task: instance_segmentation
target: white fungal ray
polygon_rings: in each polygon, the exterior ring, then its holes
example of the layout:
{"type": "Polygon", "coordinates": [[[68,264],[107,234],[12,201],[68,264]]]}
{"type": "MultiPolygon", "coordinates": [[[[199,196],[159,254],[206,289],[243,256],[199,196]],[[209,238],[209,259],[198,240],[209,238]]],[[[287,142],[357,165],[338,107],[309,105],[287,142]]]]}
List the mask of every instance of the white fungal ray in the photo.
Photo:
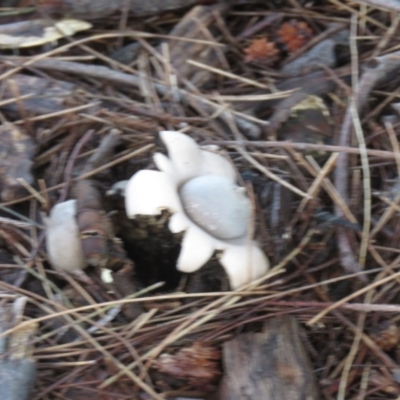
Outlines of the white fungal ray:
{"type": "Polygon", "coordinates": [[[160,153],[154,154],[154,161],[160,171],[142,170],[132,176],[126,187],[126,210],[128,217],[133,218],[137,215],[158,215],[165,208],[172,213],[168,228],[174,233],[184,232],[177,268],[181,271],[189,273],[196,271],[210,259],[216,249],[222,251],[220,261],[228,276],[232,288],[236,289],[265,274],[269,267],[269,262],[257,243],[249,239],[248,229],[251,216],[251,204],[245,193],[245,189],[235,184],[236,173],[232,165],[226,158],[212,150],[200,148],[194,140],[181,132],[165,131],[159,133],[168,150],[168,157],[160,153]]]}
{"type": "Polygon", "coordinates": [[[236,180],[236,172],[233,167],[231,163],[224,157],[210,150],[201,150],[201,160],[200,171],[196,176],[203,175],[212,175],[223,176],[230,180],[233,184],[236,180]]]}
{"type": "Polygon", "coordinates": [[[167,148],[170,161],[173,166],[173,170],[175,175],[178,180],[178,185],[194,177],[198,174],[201,163],[201,153],[196,142],[188,136],[178,132],[172,131],[161,131],[159,135],[167,148]]]}
{"type": "Polygon", "coordinates": [[[145,215],[156,215],[161,214],[162,210],[168,209],[171,213],[182,211],[181,202],[174,183],[168,174],[162,172],[146,170],[141,170],[134,175],[128,182],[125,189],[125,205],[127,216],[131,218],[138,214],[145,215]]]}
{"type": "Polygon", "coordinates": [[[225,247],[225,251],[222,254],[219,260],[229,277],[231,286],[234,288],[240,287],[247,283],[251,282],[265,274],[269,267],[269,262],[265,255],[256,242],[248,240],[238,245],[229,245],[225,247]]]}
{"type": "Polygon", "coordinates": [[[84,256],[79,235],[79,228],[76,220],[77,206],[76,200],[69,200],[58,204],[53,207],[47,220],[46,241],[46,246],[49,260],[52,266],[56,269],[67,272],[73,272],[81,270],[86,266],[86,262],[84,256]]]}
{"type": "Polygon", "coordinates": [[[213,254],[214,250],[214,238],[196,225],[191,223],[186,231],[181,244],[181,250],[177,262],[177,269],[183,272],[191,273],[197,270],[209,260],[213,254]]]}
{"type": "Polygon", "coordinates": [[[208,149],[200,148],[192,138],[179,132],[171,131],[161,131],[160,136],[167,148],[169,158],[159,153],[154,154],[154,160],[158,168],[162,171],[174,175],[174,178],[178,180],[178,185],[192,178],[203,175],[213,175],[224,176],[234,182],[236,178],[236,173],[231,163],[224,157],[215,152],[215,146],[208,149]]]}

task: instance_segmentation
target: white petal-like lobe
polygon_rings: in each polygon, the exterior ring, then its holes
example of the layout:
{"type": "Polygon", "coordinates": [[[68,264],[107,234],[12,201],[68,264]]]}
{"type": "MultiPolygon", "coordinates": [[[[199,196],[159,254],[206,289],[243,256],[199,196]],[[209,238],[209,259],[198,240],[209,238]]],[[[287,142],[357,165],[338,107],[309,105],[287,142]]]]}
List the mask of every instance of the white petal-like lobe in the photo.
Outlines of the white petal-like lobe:
{"type": "Polygon", "coordinates": [[[76,218],[77,206],[76,200],[70,200],[55,205],[52,209],[47,221],[46,242],[46,247],[50,263],[56,269],[71,272],[83,269],[86,265],[79,235],[79,230],[76,218]]]}
{"type": "Polygon", "coordinates": [[[173,176],[176,172],[173,164],[170,159],[163,154],[158,152],[154,154],[153,159],[156,165],[159,170],[173,176]]]}
{"type": "Polygon", "coordinates": [[[132,219],[135,215],[155,215],[160,214],[163,209],[167,209],[173,213],[183,210],[182,208],[175,184],[169,175],[163,172],[147,170],[141,170],[132,176],[126,187],[125,196],[125,205],[127,216],[132,219]]]}
{"type": "Polygon", "coordinates": [[[121,180],[123,181],[119,181],[113,184],[110,189],[105,193],[109,196],[111,196],[117,194],[119,194],[123,196],[125,196],[125,192],[128,181],[129,180],[121,180]]]}
{"type": "Polygon", "coordinates": [[[201,150],[201,169],[199,175],[216,175],[225,177],[229,179],[233,182],[237,181],[236,180],[236,172],[231,163],[223,156],[207,150],[201,150]]]}
{"type": "Polygon", "coordinates": [[[175,168],[176,174],[176,178],[180,184],[181,183],[196,176],[198,176],[201,170],[201,152],[196,142],[188,136],[182,133],[174,131],[160,131],[160,137],[167,148],[169,157],[175,168]]]}
{"type": "Polygon", "coordinates": [[[269,262],[267,258],[256,242],[249,242],[242,245],[228,245],[225,249],[219,261],[224,268],[229,278],[232,289],[237,289],[246,284],[249,283],[265,274],[269,267],[269,262]]]}
{"type": "Polygon", "coordinates": [[[182,241],[180,254],[177,263],[177,269],[183,272],[190,273],[196,271],[210,259],[214,251],[214,239],[209,235],[195,225],[191,225],[186,232],[182,241]]]}
{"type": "Polygon", "coordinates": [[[177,212],[170,217],[169,224],[169,230],[173,233],[178,233],[186,230],[189,226],[193,224],[187,216],[182,212],[177,212]]]}

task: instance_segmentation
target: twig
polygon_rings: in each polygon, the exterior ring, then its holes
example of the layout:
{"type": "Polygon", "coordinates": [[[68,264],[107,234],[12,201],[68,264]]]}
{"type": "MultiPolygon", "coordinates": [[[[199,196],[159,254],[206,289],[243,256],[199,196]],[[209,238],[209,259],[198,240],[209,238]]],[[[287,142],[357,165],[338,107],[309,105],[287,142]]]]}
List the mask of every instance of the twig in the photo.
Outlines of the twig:
{"type": "MultiPolygon", "coordinates": [[[[142,147],[116,159],[97,168],[70,180],[75,181],[88,178],[104,170],[112,167],[120,163],[128,160],[134,157],[151,150],[154,146],[153,144],[149,144],[142,147]]],[[[29,200],[35,196],[30,195],[19,199],[7,202],[1,203],[0,206],[4,206],[3,207],[19,203],[24,201],[29,200]]],[[[45,192],[51,191],[59,189],[63,187],[65,183],[62,183],[46,189],[45,192]]],[[[45,193],[42,190],[40,193],[45,193]]]]}
{"type": "Polygon", "coordinates": [[[282,13],[275,13],[271,15],[268,15],[260,21],[257,23],[248,27],[243,31],[235,38],[238,40],[242,40],[250,36],[252,36],[259,32],[259,31],[264,29],[276,21],[282,18],[284,14],[282,13]]]}
{"type": "MultiPolygon", "coordinates": [[[[38,59],[31,62],[36,68],[62,72],[81,76],[94,78],[128,87],[141,87],[141,77],[117,71],[104,66],[88,65],[73,62],[63,61],[52,59],[38,59]]],[[[221,108],[218,104],[199,96],[191,93],[183,89],[177,88],[175,93],[179,96],[179,100],[185,103],[200,103],[204,109],[211,113],[221,108]]],[[[251,123],[242,116],[238,117],[233,111],[235,121],[240,128],[245,132],[247,136],[258,139],[261,135],[261,129],[256,125],[251,123]]],[[[170,89],[168,85],[154,82],[153,84],[155,88],[160,95],[168,95],[170,89]]],[[[225,112],[223,110],[220,115],[223,116],[225,112]]]]}
{"type": "MultiPolygon", "coordinates": [[[[388,203],[390,206],[386,208],[386,209],[372,230],[370,234],[371,238],[377,234],[383,227],[386,223],[392,216],[395,212],[399,202],[400,202],[400,192],[396,194],[396,195],[392,202],[388,203]]],[[[395,133],[393,127],[388,121],[384,122],[386,128],[395,154],[400,155],[400,150],[395,133]]],[[[400,160],[396,159],[397,166],[398,172],[398,178],[400,178],[400,160]]]]}
{"type": "Polygon", "coordinates": [[[236,146],[237,151],[251,164],[264,174],[269,178],[277,182],[288,189],[301,196],[310,199],[313,197],[306,193],[305,193],[299,189],[287,182],[281,179],[261,164],[245,150],[239,146],[236,146]]]}
{"type": "Polygon", "coordinates": [[[105,160],[108,160],[119,141],[122,133],[119,129],[112,129],[109,134],[104,137],[99,145],[96,150],[86,163],[84,168],[81,174],[85,174],[97,168],[101,167],[101,165],[105,163],[105,160]]]}
{"type": "Polygon", "coordinates": [[[400,10],[400,3],[396,0],[355,0],[356,3],[360,3],[369,5],[373,7],[387,11],[392,11],[399,12],[400,10]]]}
{"type": "MultiPolygon", "coordinates": [[[[204,144],[215,144],[221,146],[234,146],[243,143],[243,144],[261,148],[275,148],[292,149],[306,151],[311,150],[315,151],[338,152],[352,154],[360,154],[360,149],[357,147],[328,145],[308,143],[285,141],[249,141],[245,140],[241,141],[231,141],[211,140],[207,140],[204,144]]],[[[370,149],[366,149],[367,155],[382,158],[396,160],[400,160],[400,155],[394,152],[381,150],[370,149]]]]}
{"type": "Polygon", "coordinates": [[[360,149],[361,160],[363,175],[364,199],[364,218],[362,235],[359,258],[359,263],[363,269],[365,265],[368,247],[369,236],[371,221],[371,178],[368,158],[366,152],[366,145],[361,125],[354,102],[351,108],[353,116],[353,123],[359,145],[360,149]]]}
{"type": "Polygon", "coordinates": [[[70,156],[64,172],[64,184],[62,192],[60,195],[59,202],[64,202],[67,197],[69,187],[71,180],[71,176],[73,167],[77,157],[85,145],[91,138],[94,133],[93,129],[85,133],[75,146],[70,156]]]}
{"type": "MultiPolygon", "coordinates": [[[[325,178],[329,174],[336,164],[338,153],[333,153],[325,164],[323,168],[319,170],[313,182],[307,192],[307,193],[311,198],[315,197],[319,190],[321,185],[323,185],[325,178]]],[[[305,197],[301,202],[297,209],[296,214],[299,214],[303,212],[310,199],[305,197]]]]}
{"type": "Polygon", "coordinates": [[[357,297],[366,292],[392,280],[400,276],[400,271],[385,278],[379,280],[370,284],[363,288],[345,297],[344,298],[328,307],[324,310],[319,313],[307,322],[307,325],[311,326],[318,322],[322,318],[327,314],[342,305],[357,297]]]}
{"type": "MultiPolygon", "coordinates": [[[[367,101],[369,93],[378,82],[388,73],[395,70],[400,67],[400,52],[395,52],[391,54],[376,58],[378,65],[374,68],[368,68],[363,75],[359,83],[354,86],[354,106],[357,110],[360,113],[367,101]]],[[[341,152],[338,158],[337,167],[334,174],[334,184],[339,194],[345,202],[348,202],[348,186],[349,160],[348,153],[341,152]]],[[[350,244],[349,239],[344,229],[340,228],[337,232],[338,246],[341,255],[342,265],[345,270],[354,272],[360,268],[355,259],[350,244]]],[[[339,139],[339,145],[346,147],[349,145],[352,125],[352,104],[350,104],[346,111],[339,139]]],[[[353,60],[357,61],[356,47],[354,41],[351,41],[353,60]]],[[[339,207],[335,206],[335,212],[338,217],[344,217],[343,212],[339,207]]],[[[353,80],[356,75],[356,69],[358,65],[353,66],[353,80]]],[[[354,30],[351,37],[355,37],[354,30]]]]}

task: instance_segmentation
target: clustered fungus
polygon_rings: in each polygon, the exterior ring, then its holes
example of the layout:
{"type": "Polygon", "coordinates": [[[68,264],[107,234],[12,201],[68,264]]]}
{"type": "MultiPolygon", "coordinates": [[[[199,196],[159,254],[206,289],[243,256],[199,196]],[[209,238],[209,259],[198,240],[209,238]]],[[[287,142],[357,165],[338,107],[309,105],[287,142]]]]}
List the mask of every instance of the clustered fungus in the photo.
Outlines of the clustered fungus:
{"type": "Polygon", "coordinates": [[[168,151],[168,157],[160,153],[154,154],[154,162],[160,171],[142,170],[138,172],[128,181],[125,191],[125,204],[128,217],[133,218],[138,215],[156,215],[167,209],[172,215],[169,222],[169,230],[174,233],[184,232],[180,254],[176,265],[180,271],[190,273],[196,271],[208,261],[216,250],[222,251],[219,260],[226,272],[232,288],[236,289],[262,276],[268,270],[269,262],[257,243],[249,237],[249,226],[251,226],[251,204],[243,187],[236,185],[236,173],[230,162],[223,156],[210,149],[199,147],[193,139],[183,133],[172,131],[161,131],[160,136],[168,151]]]}
{"type": "MultiPolygon", "coordinates": [[[[251,204],[244,188],[236,184],[236,173],[230,161],[212,148],[201,147],[191,138],[183,133],[172,131],[161,131],[160,136],[168,151],[168,157],[160,153],[154,154],[154,161],[159,170],[141,170],[132,176],[130,180],[124,183],[126,214],[130,218],[159,215],[166,209],[171,215],[168,227],[172,233],[183,233],[180,253],[177,262],[177,269],[183,272],[190,273],[196,271],[206,263],[217,249],[219,261],[225,270],[232,288],[237,289],[265,274],[269,266],[268,260],[256,241],[251,240],[249,229],[252,217],[251,204]]],[[[79,238],[79,231],[76,219],[76,200],[69,200],[53,207],[49,217],[47,233],[47,249],[50,262],[55,268],[70,272],[84,268],[86,264],[79,238]]]]}

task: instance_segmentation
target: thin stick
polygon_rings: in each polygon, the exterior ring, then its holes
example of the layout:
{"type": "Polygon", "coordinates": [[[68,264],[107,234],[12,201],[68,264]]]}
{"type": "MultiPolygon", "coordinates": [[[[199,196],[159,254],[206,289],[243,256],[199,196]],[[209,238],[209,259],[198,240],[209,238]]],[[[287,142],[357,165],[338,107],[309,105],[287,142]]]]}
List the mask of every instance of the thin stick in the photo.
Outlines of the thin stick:
{"type": "Polygon", "coordinates": [[[281,179],[276,175],[270,171],[246,152],[244,149],[239,146],[236,146],[237,151],[248,161],[259,170],[264,173],[267,177],[277,182],[288,189],[301,196],[307,198],[311,198],[313,197],[304,192],[287,182],[281,179]]]}
{"type": "Polygon", "coordinates": [[[399,155],[399,156],[396,160],[397,168],[397,175],[400,180],[400,149],[400,148],[398,140],[392,124],[391,122],[386,120],[385,122],[384,120],[384,125],[388,134],[389,139],[392,147],[395,154],[399,155]]]}
{"type": "MultiPolygon", "coordinates": [[[[307,192],[308,195],[314,197],[319,189],[327,175],[329,174],[336,164],[339,153],[333,153],[330,157],[325,164],[322,169],[319,170],[316,177],[307,192]]],[[[301,213],[304,209],[310,199],[304,198],[301,202],[297,210],[297,213],[301,213]]]]}
{"type": "Polygon", "coordinates": [[[400,3],[396,0],[355,0],[355,2],[369,5],[375,8],[381,9],[387,11],[391,11],[400,12],[400,3]]]}
{"type": "MultiPolygon", "coordinates": [[[[191,65],[195,66],[217,74],[223,76],[230,78],[235,79],[239,81],[250,85],[253,86],[264,89],[271,89],[266,85],[258,82],[251,79],[245,78],[240,76],[223,70],[218,68],[212,67],[206,64],[193,60],[187,60],[186,62],[191,65]]],[[[292,91],[288,91],[288,92],[293,93],[293,89],[292,91]]]]}
{"type": "MultiPolygon", "coordinates": [[[[221,146],[234,146],[238,144],[249,145],[260,148],[278,148],[300,150],[306,151],[310,150],[315,151],[334,152],[338,152],[352,154],[360,154],[360,148],[357,147],[328,145],[286,141],[249,141],[245,140],[233,141],[219,141],[207,140],[205,144],[215,144],[221,146]]],[[[370,149],[366,149],[366,153],[370,156],[373,156],[387,159],[400,160],[400,154],[389,151],[370,149]]]]}
{"type": "MultiPolygon", "coordinates": [[[[338,193],[336,189],[331,182],[326,176],[323,180],[323,186],[326,191],[329,195],[334,203],[336,205],[341,208],[342,211],[346,217],[350,222],[354,224],[358,224],[358,222],[346,203],[343,200],[338,193]]],[[[321,169],[317,162],[310,156],[306,156],[309,165],[313,168],[310,172],[315,176],[321,169]]]]}
{"type": "Polygon", "coordinates": [[[333,310],[337,309],[340,306],[368,291],[382,285],[383,284],[389,282],[394,279],[400,276],[400,271],[391,275],[387,277],[372,283],[361,289],[345,297],[339,301],[331,305],[308,321],[306,324],[310,326],[316,323],[327,314],[333,310]]]}
{"type": "Polygon", "coordinates": [[[90,140],[94,133],[94,130],[90,130],[84,134],[77,143],[74,148],[70,156],[64,171],[64,184],[62,192],[59,199],[60,203],[64,201],[67,197],[69,187],[71,182],[71,178],[72,170],[78,155],[87,142],[90,140]]]}
{"type": "MultiPolygon", "coordinates": [[[[149,150],[155,146],[152,144],[148,144],[139,149],[133,151],[125,155],[98,168],[81,175],[75,178],[72,178],[71,181],[75,181],[88,178],[102,171],[103,170],[111,167],[127,160],[143,153],[149,150]]],[[[10,201],[8,202],[0,203],[1,206],[7,206],[19,203],[30,199],[34,196],[27,196],[16,200],[10,201]]],[[[46,189],[46,193],[47,192],[59,189],[63,187],[64,183],[60,184],[56,185],[46,189]]]]}
{"type": "Polygon", "coordinates": [[[91,171],[85,173],[81,175],[77,178],[72,180],[78,180],[85,179],[98,173],[104,170],[112,167],[116,165],[133,157],[148,151],[154,147],[154,145],[152,144],[148,144],[137,150],[131,152],[115,160],[105,164],[91,171]]]}
{"type": "Polygon", "coordinates": [[[363,174],[364,202],[364,216],[363,227],[359,257],[359,263],[364,269],[368,248],[369,234],[371,223],[371,178],[368,157],[366,153],[366,145],[361,125],[353,98],[351,107],[353,118],[353,123],[360,149],[361,159],[363,174]]]}
{"type": "Polygon", "coordinates": [[[22,177],[16,179],[30,194],[40,202],[43,208],[47,208],[47,204],[46,199],[23,178],[22,177]]]}

